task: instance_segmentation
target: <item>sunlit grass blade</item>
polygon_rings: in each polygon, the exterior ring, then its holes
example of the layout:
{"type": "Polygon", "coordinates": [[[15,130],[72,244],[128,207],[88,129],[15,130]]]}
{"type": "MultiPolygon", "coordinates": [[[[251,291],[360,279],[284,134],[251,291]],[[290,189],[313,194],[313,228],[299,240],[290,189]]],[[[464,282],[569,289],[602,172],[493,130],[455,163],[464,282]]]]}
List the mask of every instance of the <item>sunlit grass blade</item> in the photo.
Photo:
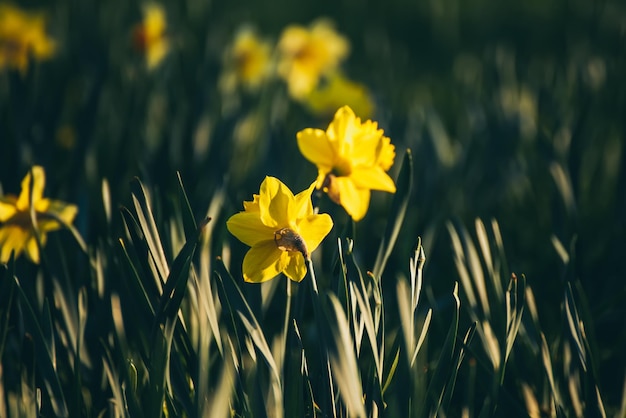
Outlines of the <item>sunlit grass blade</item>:
{"type": "Polygon", "coordinates": [[[233,389],[233,381],[235,377],[234,365],[230,362],[225,362],[218,384],[212,397],[209,402],[205,403],[205,409],[201,416],[207,417],[224,418],[231,418],[233,415],[231,411],[231,401],[233,389]]]}
{"type": "Polygon", "coordinates": [[[297,322],[293,320],[288,330],[283,377],[284,387],[285,417],[298,416],[306,416],[315,417],[317,414],[310,380],[308,371],[307,360],[303,346],[301,337],[297,322]]]}
{"type": "Polygon", "coordinates": [[[13,279],[15,272],[14,254],[12,253],[7,265],[0,265],[0,359],[2,359],[7,335],[9,331],[9,320],[11,309],[13,305],[15,290],[15,280],[13,279]]]}
{"type": "Polygon", "coordinates": [[[471,324],[466,333],[455,357],[455,361],[453,366],[447,383],[444,397],[442,401],[440,409],[445,412],[450,410],[451,401],[460,368],[465,356],[465,352],[471,343],[475,333],[477,324],[475,322],[471,324]]]}
{"type": "MultiPolygon", "coordinates": [[[[507,291],[505,296],[506,304],[507,323],[505,351],[504,354],[502,370],[507,362],[519,330],[525,305],[526,285],[526,279],[524,275],[521,275],[521,279],[518,279],[516,275],[512,274],[507,291]]],[[[502,380],[505,373],[502,371],[502,380]]]]}
{"type": "Polygon", "coordinates": [[[423,406],[421,417],[436,416],[441,406],[450,374],[454,365],[454,353],[458,330],[460,310],[460,301],[458,295],[458,283],[456,283],[452,294],[454,305],[454,309],[448,333],[442,347],[439,359],[434,373],[428,386],[426,402],[423,406]]]}
{"type": "Polygon", "coordinates": [[[346,316],[340,303],[334,295],[329,294],[330,306],[332,314],[330,324],[334,338],[334,342],[333,351],[330,355],[331,367],[333,371],[333,378],[338,387],[340,397],[344,402],[346,406],[348,416],[357,417],[366,417],[363,401],[363,395],[354,346],[346,316]]]}
{"type": "Polygon", "coordinates": [[[166,282],[164,286],[164,290],[155,318],[153,332],[155,345],[152,350],[151,358],[150,395],[151,400],[148,405],[148,416],[160,417],[163,412],[163,403],[166,393],[166,384],[170,371],[170,355],[174,333],[178,319],[178,312],[184,296],[190,274],[191,261],[203,229],[204,224],[201,224],[192,240],[187,241],[180,252],[174,260],[166,282]]]}
{"type": "Polygon", "coordinates": [[[155,296],[162,293],[163,280],[166,276],[161,279],[154,263],[148,255],[151,253],[147,242],[139,224],[130,211],[126,208],[122,207],[120,210],[124,224],[128,233],[132,245],[128,245],[121,239],[119,240],[123,247],[128,261],[136,273],[144,293],[152,305],[156,303],[155,296]],[[153,280],[141,280],[140,277],[146,278],[149,277],[153,280]],[[129,252],[132,248],[133,252],[129,252]]]}
{"type": "Polygon", "coordinates": [[[56,359],[54,337],[51,317],[49,309],[46,303],[40,323],[40,317],[33,309],[26,294],[23,290],[18,280],[16,283],[21,303],[25,309],[23,309],[25,323],[30,332],[33,337],[34,347],[37,363],[41,369],[41,375],[44,381],[49,399],[54,412],[57,417],[69,417],[69,412],[59,377],[56,368],[56,359]]]}
{"type": "Polygon", "coordinates": [[[596,380],[597,373],[587,338],[583,321],[580,317],[576,304],[570,283],[567,283],[565,291],[565,313],[570,332],[571,338],[576,348],[581,366],[588,380],[585,386],[586,414],[597,414],[602,417],[606,416],[604,405],[596,380]]]}
{"type": "Polygon", "coordinates": [[[132,198],[139,224],[149,249],[151,258],[154,263],[162,281],[169,275],[168,263],[166,259],[159,232],[153,215],[151,203],[148,195],[140,180],[136,178],[130,183],[133,191],[132,198]]]}
{"type": "Polygon", "coordinates": [[[197,227],[189,201],[183,185],[181,176],[180,172],[177,172],[178,188],[179,203],[181,208],[181,213],[185,235],[186,240],[190,240],[195,234],[197,227]]]}
{"type": "Polygon", "coordinates": [[[412,193],[413,173],[413,166],[411,149],[407,149],[399,173],[396,188],[396,192],[394,196],[389,214],[386,229],[380,244],[377,256],[372,270],[374,277],[380,278],[385,268],[388,259],[392,251],[404,220],[409,201],[412,193]]]}
{"type": "MultiPolygon", "coordinates": [[[[220,260],[217,260],[218,267],[222,274],[218,274],[223,292],[222,303],[225,311],[229,317],[231,331],[237,338],[237,354],[241,359],[241,353],[243,349],[241,345],[243,337],[238,330],[240,322],[254,344],[259,350],[268,366],[272,376],[272,383],[273,405],[279,408],[278,416],[282,416],[282,407],[283,407],[281,374],[276,364],[275,360],[263,333],[262,329],[253,311],[235,280],[220,260]]],[[[253,349],[251,354],[254,354],[253,349]]]]}

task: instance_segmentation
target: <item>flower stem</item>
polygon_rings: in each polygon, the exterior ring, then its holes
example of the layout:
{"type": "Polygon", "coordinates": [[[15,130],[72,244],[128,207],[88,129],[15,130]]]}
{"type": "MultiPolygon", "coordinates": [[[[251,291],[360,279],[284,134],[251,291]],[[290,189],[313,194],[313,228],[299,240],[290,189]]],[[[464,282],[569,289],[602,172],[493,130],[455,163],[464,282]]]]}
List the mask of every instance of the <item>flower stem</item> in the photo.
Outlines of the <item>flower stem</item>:
{"type": "Polygon", "coordinates": [[[307,261],[309,274],[311,278],[310,282],[313,293],[312,296],[312,301],[314,312],[316,325],[318,330],[320,344],[318,346],[320,350],[320,360],[322,364],[321,370],[325,370],[324,375],[324,380],[326,381],[329,397],[328,403],[333,412],[331,416],[337,416],[335,394],[333,388],[332,372],[328,355],[328,344],[326,337],[324,324],[325,320],[322,315],[321,302],[312,260],[308,257],[307,261]]]}

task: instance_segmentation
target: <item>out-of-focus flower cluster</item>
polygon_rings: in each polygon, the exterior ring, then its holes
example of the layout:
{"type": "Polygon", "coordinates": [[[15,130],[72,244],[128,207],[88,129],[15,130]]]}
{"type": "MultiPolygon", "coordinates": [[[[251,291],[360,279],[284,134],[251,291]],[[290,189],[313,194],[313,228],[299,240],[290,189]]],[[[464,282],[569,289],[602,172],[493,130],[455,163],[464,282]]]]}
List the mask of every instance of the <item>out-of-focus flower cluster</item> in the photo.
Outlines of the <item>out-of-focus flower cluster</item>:
{"type": "Polygon", "coordinates": [[[367,87],[348,78],[342,70],[341,66],[350,53],[350,41],[337,31],[331,21],[326,19],[318,19],[308,26],[290,25],[283,30],[273,49],[270,42],[248,26],[243,27],[236,33],[233,41],[224,54],[224,69],[220,84],[223,94],[234,94],[238,88],[250,93],[255,93],[268,81],[277,78],[284,82],[290,97],[318,115],[331,115],[341,105],[350,105],[359,116],[366,118],[371,116],[374,110],[374,104],[367,87]]]}

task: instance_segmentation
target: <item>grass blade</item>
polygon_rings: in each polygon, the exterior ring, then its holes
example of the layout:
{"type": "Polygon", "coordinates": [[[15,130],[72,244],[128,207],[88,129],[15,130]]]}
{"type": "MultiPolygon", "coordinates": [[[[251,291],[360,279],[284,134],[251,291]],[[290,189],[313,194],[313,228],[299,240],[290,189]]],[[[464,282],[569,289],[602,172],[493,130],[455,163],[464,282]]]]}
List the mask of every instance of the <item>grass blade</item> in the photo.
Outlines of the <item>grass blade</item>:
{"type": "Polygon", "coordinates": [[[388,218],[390,220],[387,224],[385,232],[380,244],[375,263],[372,271],[374,276],[379,278],[384,270],[388,259],[392,251],[404,220],[405,215],[412,191],[413,175],[413,166],[411,150],[407,148],[398,177],[396,190],[392,203],[388,218]]]}

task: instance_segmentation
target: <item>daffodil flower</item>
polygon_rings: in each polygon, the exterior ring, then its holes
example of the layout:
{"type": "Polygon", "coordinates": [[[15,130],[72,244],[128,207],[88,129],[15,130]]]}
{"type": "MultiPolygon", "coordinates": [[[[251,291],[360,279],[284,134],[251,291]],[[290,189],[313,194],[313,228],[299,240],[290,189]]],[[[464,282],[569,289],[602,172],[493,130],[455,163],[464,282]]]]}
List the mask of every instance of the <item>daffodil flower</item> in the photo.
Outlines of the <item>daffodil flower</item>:
{"type": "Polygon", "coordinates": [[[305,260],[310,260],[310,255],[319,245],[332,228],[333,222],[328,214],[315,214],[311,202],[311,196],[315,187],[315,182],[307,189],[294,196],[290,189],[276,178],[267,176],[261,184],[259,195],[255,194],[252,201],[244,201],[244,211],[234,215],[227,221],[227,228],[236,237],[251,248],[244,257],[242,270],[245,281],[258,283],[270,280],[282,272],[291,280],[300,282],[306,274],[305,260]]]}
{"type": "Polygon", "coordinates": [[[134,44],[137,49],[145,54],[147,68],[151,70],[157,67],[167,54],[170,48],[168,38],[166,35],[167,25],[165,11],[162,6],[155,3],[151,3],[144,6],[143,11],[143,21],[135,26],[133,33],[133,38],[134,44]]]}
{"type": "Polygon", "coordinates": [[[41,60],[47,59],[53,55],[56,47],[55,42],[46,35],[45,28],[45,17],[40,13],[30,13],[9,4],[0,4],[0,69],[7,68],[18,69],[22,74],[27,71],[30,58],[41,60]]]}
{"type": "Polygon", "coordinates": [[[42,197],[45,184],[45,173],[43,168],[35,165],[22,181],[20,197],[9,195],[0,198],[0,262],[7,262],[13,250],[18,257],[23,251],[33,263],[39,263],[40,257],[34,226],[31,217],[31,208],[34,209],[36,227],[39,234],[41,245],[45,244],[48,231],[49,232],[63,228],[65,224],[71,224],[77,213],[77,206],[59,201],[42,197]]]}
{"type": "Polygon", "coordinates": [[[364,217],[369,206],[371,189],[395,193],[395,183],[387,173],[393,164],[395,156],[395,148],[383,134],[383,130],[378,128],[377,123],[370,120],[363,122],[354,113],[350,107],[344,106],[337,111],[327,130],[307,128],[297,133],[298,145],[302,155],[318,167],[317,189],[323,189],[333,201],[343,206],[347,213],[356,221],[364,217]]]}
{"type": "Polygon", "coordinates": [[[220,81],[224,90],[231,91],[238,85],[252,91],[257,90],[269,76],[272,68],[271,51],[271,45],[266,41],[260,38],[252,28],[248,27],[243,27],[237,32],[232,45],[227,49],[224,57],[225,71],[220,81]]]}
{"type": "Polygon", "coordinates": [[[309,29],[298,25],[290,25],[283,32],[278,43],[280,58],[278,65],[278,73],[287,83],[290,95],[296,99],[304,99],[317,85],[321,76],[328,74],[336,70],[341,62],[349,53],[350,45],[347,39],[336,32],[330,21],[323,19],[314,21],[309,29]]]}
{"type": "Polygon", "coordinates": [[[374,111],[375,105],[372,99],[371,95],[366,86],[353,81],[349,79],[339,72],[336,72],[325,78],[303,101],[310,111],[316,115],[331,116],[341,105],[349,105],[354,111],[358,115],[363,118],[369,118],[374,111]]]}

